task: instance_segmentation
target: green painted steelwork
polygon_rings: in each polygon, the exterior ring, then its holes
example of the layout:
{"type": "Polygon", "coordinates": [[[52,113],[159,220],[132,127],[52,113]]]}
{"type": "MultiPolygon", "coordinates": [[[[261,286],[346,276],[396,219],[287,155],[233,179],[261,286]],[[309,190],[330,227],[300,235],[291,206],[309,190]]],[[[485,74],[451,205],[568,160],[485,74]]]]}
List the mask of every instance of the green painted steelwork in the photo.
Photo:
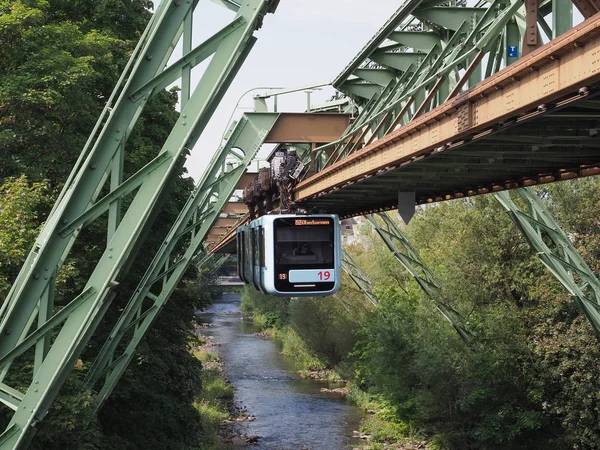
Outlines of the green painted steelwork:
{"type": "Polygon", "coordinates": [[[213,263],[215,264],[210,267],[210,273],[213,274],[217,271],[227,262],[231,255],[227,254],[224,254],[213,263]]]}
{"type": "Polygon", "coordinates": [[[457,332],[466,344],[470,347],[474,346],[473,337],[468,328],[465,318],[443,298],[442,287],[438,281],[409,241],[398,225],[388,214],[378,213],[365,216],[393,254],[417,282],[421,288],[432,301],[435,307],[457,332]]]}
{"type": "MultiPolygon", "coordinates": [[[[333,82],[334,87],[351,97],[358,106],[359,115],[338,140],[315,149],[318,171],[347,157],[464,91],[516,61],[522,56],[522,47],[526,30],[526,11],[522,0],[479,1],[475,7],[434,0],[406,1],[333,82]]],[[[415,278],[443,315],[468,343],[471,339],[463,317],[451,307],[438,302],[440,287],[398,227],[386,215],[382,215],[379,222],[372,216],[367,216],[390,249],[415,278]]],[[[433,161],[436,171],[430,174],[418,168],[405,169],[402,173],[403,190],[417,189],[424,184],[445,182],[455,179],[455,172],[459,172],[462,179],[477,183],[481,173],[497,170],[491,165],[497,159],[492,152],[487,152],[478,166],[467,170],[455,161],[433,161]],[[447,174],[441,173],[441,166],[447,166],[447,174]]],[[[542,0],[537,17],[538,27],[548,40],[572,28],[572,3],[566,0],[542,0]],[[551,27],[544,18],[550,14],[554,17],[551,27]]],[[[345,194],[343,189],[329,202],[325,199],[313,202],[320,207],[335,211],[336,202],[354,200],[357,194],[368,195],[375,193],[359,183],[345,194]]],[[[376,189],[400,189],[398,181],[382,179],[376,189]]],[[[514,153],[515,171],[520,168],[528,156],[514,153]]],[[[540,144],[540,130],[531,138],[530,145],[540,144]]],[[[513,140],[522,144],[530,141],[521,136],[513,136],[513,140]]]]}
{"type": "MultiPolygon", "coordinates": [[[[360,113],[355,122],[344,132],[339,140],[316,148],[317,170],[321,170],[363,148],[375,140],[388,134],[509,65],[521,57],[526,15],[523,2],[519,0],[480,1],[477,5],[467,7],[465,1],[459,6],[437,0],[425,1],[406,1],[333,82],[334,87],[349,96],[357,103],[360,113]]],[[[549,39],[572,28],[572,5],[570,1],[546,0],[541,2],[537,21],[543,37],[549,39]],[[555,19],[551,27],[544,18],[550,14],[555,19]]]]}
{"type": "Polygon", "coordinates": [[[349,253],[343,248],[342,251],[342,268],[359,288],[373,305],[378,306],[379,300],[375,295],[373,291],[373,285],[368,277],[354,261],[349,253]]]}
{"type": "MultiPolygon", "coordinates": [[[[110,394],[134,355],[135,350],[141,339],[157,315],[175,290],[184,273],[202,248],[202,244],[220,213],[229,200],[247,167],[256,155],[279,115],[275,113],[246,113],[236,125],[228,140],[214,156],[201,180],[196,186],[153,260],[87,375],[85,386],[90,389],[103,380],[97,399],[99,407],[110,394]],[[174,250],[179,240],[186,238],[189,242],[184,254],[175,254],[174,250]],[[124,351],[116,355],[120,342],[127,337],[129,342],[124,351]],[[146,298],[151,301],[146,305],[146,298]]],[[[202,258],[201,264],[208,263],[202,258]]]]}
{"type": "MultiPolygon", "coordinates": [[[[43,419],[86,344],[110,305],[122,278],[133,263],[146,233],[165,199],[170,182],[181,172],[186,155],[193,147],[223,95],[256,40],[253,34],[261,26],[264,15],[275,10],[275,0],[249,0],[240,5],[222,0],[238,12],[233,21],[195,50],[191,49],[191,15],[198,2],[161,2],[135,50],[63,189],[21,271],[0,311],[0,381],[4,387],[16,355],[34,346],[36,350],[34,375],[28,388],[19,394],[10,386],[0,389],[0,399],[15,411],[0,438],[0,450],[25,448],[33,435],[36,422],[43,419]],[[181,76],[184,95],[180,116],[158,155],[148,166],[128,180],[122,181],[125,142],[146,103],[175,74],[181,76]],[[54,281],[81,230],[104,211],[108,211],[108,242],[82,293],[59,312],[53,311],[54,281]],[[206,55],[212,56],[196,88],[192,91],[189,85],[189,71],[206,55]],[[186,54],[165,71],[166,64],[183,34],[186,54]],[[129,193],[133,196],[127,209],[121,215],[121,200],[129,193]],[[110,176],[110,194],[102,199],[97,199],[110,176]],[[198,55],[187,60],[188,54],[198,55]],[[49,345],[51,332],[54,340],[49,345]]],[[[244,167],[234,169],[229,176],[223,175],[218,193],[224,194],[234,178],[244,171],[244,167]]],[[[185,264],[179,263],[169,267],[170,282],[185,264]]],[[[140,319],[135,340],[139,341],[143,333],[140,319]]],[[[107,393],[113,385],[106,384],[103,393],[107,393]]],[[[113,370],[111,382],[118,379],[113,370]]],[[[167,282],[164,289],[172,289],[167,282]]]]}
{"type": "Polygon", "coordinates": [[[563,286],[581,309],[596,333],[600,337],[600,281],[578,252],[567,235],[535,192],[529,188],[517,189],[519,197],[527,204],[525,212],[512,200],[509,192],[500,192],[493,194],[505,209],[543,263],[563,286]]]}
{"type": "Polygon", "coordinates": [[[552,38],[557,37],[572,28],[573,24],[573,5],[572,0],[552,0],[552,38]]]}

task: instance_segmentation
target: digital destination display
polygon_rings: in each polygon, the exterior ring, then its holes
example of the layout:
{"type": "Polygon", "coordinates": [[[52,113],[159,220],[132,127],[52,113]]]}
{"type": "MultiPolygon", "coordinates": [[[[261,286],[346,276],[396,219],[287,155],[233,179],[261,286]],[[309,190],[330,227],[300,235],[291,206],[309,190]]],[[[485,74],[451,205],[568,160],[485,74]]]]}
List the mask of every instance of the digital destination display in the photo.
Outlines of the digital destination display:
{"type": "Polygon", "coordinates": [[[295,225],[298,226],[311,226],[326,225],[330,225],[331,221],[328,219],[296,219],[295,221],[295,225]]]}

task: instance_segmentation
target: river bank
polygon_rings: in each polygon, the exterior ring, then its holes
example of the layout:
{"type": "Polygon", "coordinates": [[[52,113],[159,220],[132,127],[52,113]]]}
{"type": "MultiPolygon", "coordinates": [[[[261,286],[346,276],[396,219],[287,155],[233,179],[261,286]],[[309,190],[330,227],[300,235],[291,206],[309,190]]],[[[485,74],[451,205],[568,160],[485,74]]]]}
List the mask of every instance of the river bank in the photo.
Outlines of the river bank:
{"type": "Polygon", "coordinates": [[[204,418],[208,418],[212,428],[213,441],[209,444],[216,446],[210,450],[228,450],[235,447],[239,447],[254,443],[258,440],[258,436],[249,436],[243,433],[238,424],[255,420],[254,416],[247,414],[245,410],[234,402],[234,388],[226,376],[223,363],[217,354],[211,350],[220,344],[214,342],[213,336],[204,334],[203,330],[211,324],[203,324],[195,329],[200,342],[191,350],[195,357],[203,363],[202,390],[195,405],[204,418]]]}
{"type": "Polygon", "coordinates": [[[362,439],[355,434],[364,415],[360,409],[353,406],[337,393],[321,390],[332,388],[331,384],[316,380],[302,379],[298,373],[299,368],[288,358],[282,355],[282,343],[276,340],[255,335],[259,328],[254,324],[243,319],[239,310],[240,294],[224,294],[223,298],[199,314],[199,321],[211,324],[200,331],[212,339],[212,344],[206,348],[217,355],[222,363],[223,373],[234,388],[234,405],[247,416],[251,416],[252,420],[237,421],[235,417],[223,419],[221,425],[232,426],[240,437],[257,437],[251,448],[275,450],[307,449],[340,450],[356,447],[362,439]]]}
{"type": "MultiPolygon", "coordinates": [[[[312,345],[318,345],[324,341],[316,342],[304,333],[303,338],[290,323],[287,311],[278,300],[266,297],[250,289],[243,298],[251,301],[242,301],[242,309],[245,320],[251,321],[259,328],[254,334],[266,339],[273,339],[281,343],[281,352],[294,362],[298,376],[304,379],[316,380],[323,383],[327,383],[327,387],[321,388],[322,392],[338,395],[362,410],[363,416],[357,428],[353,430],[353,436],[358,439],[352,450],[382,450],[386,449],[407,450],[440,450],[444,448],[432,446],[430,442],[424,440],[407,424],[396,420],[396,413],[387,401],[379,396],[367,393],[359,387],[353,368],[347,356],[343,357],[341,367],[319,358],[304,338],[308,337],[312,345]],[[258,302],[253,301],[258,296],[270,304],[266,313],[253,308],[258,302]]],[[[309,329],[310,323],[305,321],[305,326],[309,329]]],[[[320,333],[314,329],[312,333],[320,333]]]]}

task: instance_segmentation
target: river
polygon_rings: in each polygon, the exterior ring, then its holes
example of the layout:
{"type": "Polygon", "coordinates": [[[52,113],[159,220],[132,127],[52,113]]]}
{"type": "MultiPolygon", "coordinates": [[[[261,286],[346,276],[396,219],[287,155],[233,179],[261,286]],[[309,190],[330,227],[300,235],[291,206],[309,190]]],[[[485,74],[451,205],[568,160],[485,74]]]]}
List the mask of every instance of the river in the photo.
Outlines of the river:
{"type": "Polygon", "coordinates": [[[359,442],[352,432],[358,429],[360,420],[363,416],[361,411],[336,394],[321,392],[321,388],[329,386],[323,382],[301,379],[292,361],[281,354],[281,343],[273,339],[268,339],[255,335],[257,328],[250,322],[243,320],[239,308],[240,294],[226,293],[219,301],[199,314],[201,322],[212,323],[211,327],[204,329],[202,334],[211,335],[218,344],[214,349],[224,363],[225,373],[235,389],[235,403],[247,409],[246,413],[255,416],[257,420],[241,424],[243,434],[260,437],[258,443],[247,445],[251,449],[280,450],[335,450],[348,449],[359,442]]]}

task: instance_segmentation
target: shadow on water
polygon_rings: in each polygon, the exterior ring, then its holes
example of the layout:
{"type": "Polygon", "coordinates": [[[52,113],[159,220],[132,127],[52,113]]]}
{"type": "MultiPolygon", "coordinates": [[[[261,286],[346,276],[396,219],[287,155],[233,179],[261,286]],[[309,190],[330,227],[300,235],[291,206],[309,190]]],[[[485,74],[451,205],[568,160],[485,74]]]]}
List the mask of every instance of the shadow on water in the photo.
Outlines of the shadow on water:
{"type": "Polygon", "coordinates": [[[297,373],[298,368],[287,358],[281,355],[281,343],[275,340],[262,338],[253,334],[258,329],[251,322],[243,321],[239,310],[240,294],[224,294],[220,301],[199,314],[202,321],[212,323],[212,327],[203,330],[204,334],[215,336],[213,340],[221,345],[215,349],[224,363],[226,375],[235,388],[235,401],[247,409],[248,414],[255,415],[257,420],[243,424],[245,434],[261,436],[258,444],[253,444],[248,448],[273,450],[320,449],[334,450],[350,448],[359,441],[352,437],[352,431],[357,430],[363,413],[336,394],[319,391],[328,384],[317,381],[300,379],[297,373]]]}

